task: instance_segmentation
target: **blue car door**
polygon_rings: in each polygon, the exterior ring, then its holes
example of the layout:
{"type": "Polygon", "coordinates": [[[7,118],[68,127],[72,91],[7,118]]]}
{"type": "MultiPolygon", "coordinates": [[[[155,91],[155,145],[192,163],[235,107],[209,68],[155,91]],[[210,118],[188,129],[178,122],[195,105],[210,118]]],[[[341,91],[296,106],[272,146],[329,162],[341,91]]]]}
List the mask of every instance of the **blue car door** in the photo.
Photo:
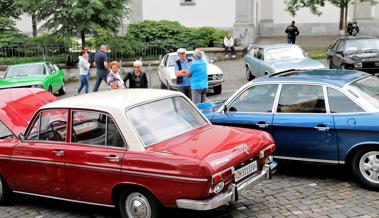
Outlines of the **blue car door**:
{"type": "Polygon", "coordinates": [[[211,123],[216,124],[233,126],[263,130],[271,132],[273,114],[272,111],[273,106],[278,87],[278,84],[265,84],[261,85],[256,85],[248,87],[240,92],[230,101],[225,104],[227,109],[225,112],[217,113],[211,118],[211,123]]]}
{"type": "Polygon", "coordinates": [[[336,133],[332,115],[327,114],[324,97],[324,90],[322,86],[314,85],[292,84],[283,84],[280,95],[276,112],[273,118],[273,134],[277,147],[276,158],[300,160],[320,162],[328,162],[335,163],[338,159],[338,153],[336,133]]]}

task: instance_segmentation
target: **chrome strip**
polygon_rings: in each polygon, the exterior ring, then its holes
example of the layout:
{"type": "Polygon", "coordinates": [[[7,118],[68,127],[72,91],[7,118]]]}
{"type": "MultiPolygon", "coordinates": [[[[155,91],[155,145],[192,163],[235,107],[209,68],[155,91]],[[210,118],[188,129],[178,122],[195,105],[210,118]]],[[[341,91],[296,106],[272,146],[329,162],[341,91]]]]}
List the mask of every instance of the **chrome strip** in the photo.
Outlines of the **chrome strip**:
{"type": "Polygon", "coordinates": [[[17,158],[11,157],[11,160],[14,161],[24,162],[33,163],[41,163],[45,164],[58,165],[64,166],[65,164],[62,162],[56,162],[41,160],[34,160],[21,158],[17,158]]]}
{"type": "Polygon", "coordinates": [[[191,181],[200,182],[207,182],[208,180],[209,179],[199,178],[182,177],[166,175],[161,174],[149,173],[141,172],[126,170],[122,170],[123,173],[131,174],[135,174],[139,175],[148,176],[164,178],[174,179],[181,180],[191,181]]]}
{"type": "Polygon", "coordinates": [[[10,160],[10,156],[0,156],[0,160],[10,160]]]}
{"type": "Polygon", "coordinates": [[[115,207],[114,205],[110,205],[104,204],[94,203],[82,201],[74,200],[63,198],[50,196],[37,194],[25,192],[19,191],[13,191],[13,192],[21,194],[29,195],[34,196],[48,198],[58,200],[62,200],[76,203],[80,203],[93,205],[98,206],[110,207],[114,208],[115,207]]]}
{"type": "Polygon", "coordinates": [[[274,155],[274,158],[278,159],[293,160],[303,161],[312,162],[324,163],[339,164],[344,164],[344,161],[337,161],[327,160],[319,159],[303,158],[290,157],[284,156],[278,156],[274,155]]]}
{"type": "Polygon", "coordinates": [[[65,165],[69,167],[73,167],[82,168],[88,169],[101,170],[115,172],[121,172],[121,170],[120,169],[108,168],[103,167],[89,166],[77,164],[73,164],[67,163],[65,165]]]}

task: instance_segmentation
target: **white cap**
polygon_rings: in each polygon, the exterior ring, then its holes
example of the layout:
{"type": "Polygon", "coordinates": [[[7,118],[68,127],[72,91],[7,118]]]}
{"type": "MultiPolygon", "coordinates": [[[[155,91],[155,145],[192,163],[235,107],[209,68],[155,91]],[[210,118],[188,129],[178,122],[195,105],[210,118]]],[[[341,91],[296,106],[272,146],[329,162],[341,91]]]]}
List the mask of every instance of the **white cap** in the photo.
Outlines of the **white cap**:
{"type": "Polygon", "coordinates": [[[183,53],[187,52],[186,51],[186,49],[184,48],[179,48],[177,51],[178,54],[183,53]]]}

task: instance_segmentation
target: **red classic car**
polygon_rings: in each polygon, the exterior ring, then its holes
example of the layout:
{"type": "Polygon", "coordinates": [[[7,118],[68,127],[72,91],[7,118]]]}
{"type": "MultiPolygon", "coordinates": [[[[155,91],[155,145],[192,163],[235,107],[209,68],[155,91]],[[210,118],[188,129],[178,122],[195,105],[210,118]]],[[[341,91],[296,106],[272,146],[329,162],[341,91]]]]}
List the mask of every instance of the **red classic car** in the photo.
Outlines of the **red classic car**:
{"type": "Polygon", "coordinates": [[[0,90],[0,203],[6,203],[12,192],[104,206],[117,207],[122,217],[139,218],[159,217],[160,206],[202,210],[209,210],[238,199],[240,193],[262,179],[270,177],[276,164],[272,160],[275,144],[270,134],[261,131],[212,125],[190,101],[182,93],[164,90],[112,90],[73,97],[57,101],[42,89],[0,90]]]}

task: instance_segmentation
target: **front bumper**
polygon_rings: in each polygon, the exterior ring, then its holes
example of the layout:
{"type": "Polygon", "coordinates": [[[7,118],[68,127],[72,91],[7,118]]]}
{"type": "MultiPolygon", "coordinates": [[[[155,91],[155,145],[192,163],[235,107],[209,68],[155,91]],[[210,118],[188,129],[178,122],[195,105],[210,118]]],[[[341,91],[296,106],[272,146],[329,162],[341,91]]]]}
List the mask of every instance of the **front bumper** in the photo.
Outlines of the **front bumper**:
{"type": "Polygon", "coordinates": [[[261,172],[250,177],[246,179],[242,182],[238,184],[233,184],[235,183],[230,184],[226,191],[223,192],[209,199],[203,200],[198,200],[180,199],[176,200],[177,207],[179,208],[195,210],[211,210],[226,204],[232,201],[237,201],[240,193],[258,183],[264,179],[271,179],[271,176],[275,171],[277,163],[273,162],[269,164],[265,164],[261,172]]]}

